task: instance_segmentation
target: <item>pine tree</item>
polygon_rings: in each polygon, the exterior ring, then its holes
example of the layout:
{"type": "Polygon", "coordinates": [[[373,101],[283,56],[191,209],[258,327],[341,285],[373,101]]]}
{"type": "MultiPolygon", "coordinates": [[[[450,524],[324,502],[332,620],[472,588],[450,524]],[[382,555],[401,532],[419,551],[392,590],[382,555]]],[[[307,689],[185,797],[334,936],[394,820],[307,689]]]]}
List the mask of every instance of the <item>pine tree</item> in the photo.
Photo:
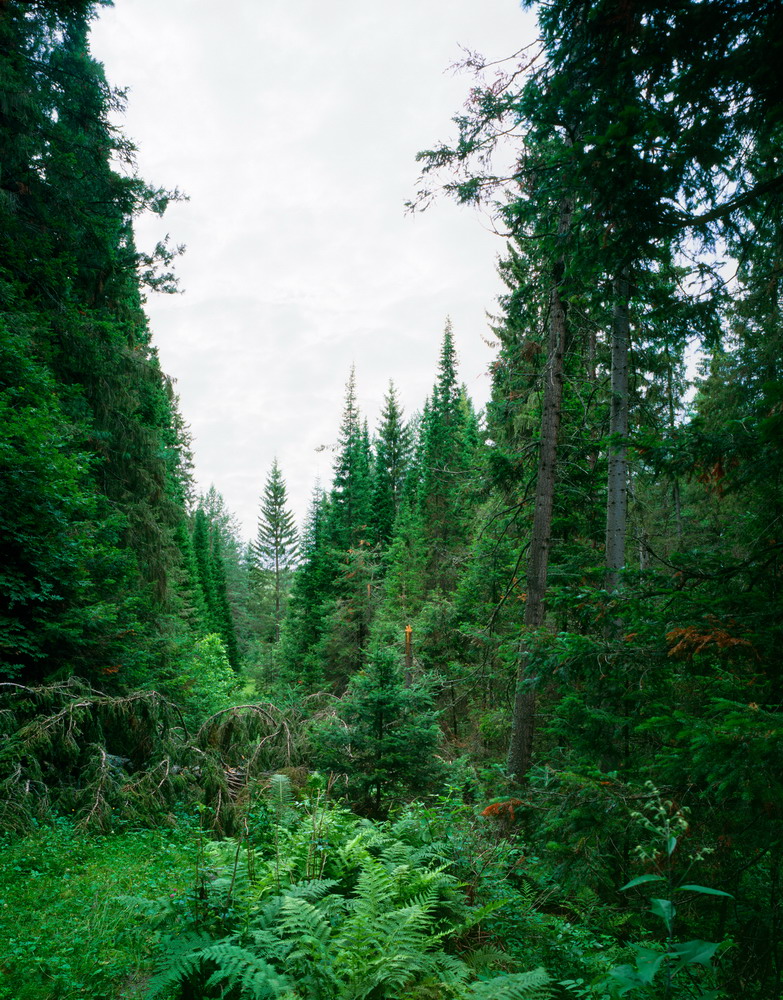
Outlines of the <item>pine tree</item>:
{"type": "Polygon", "coordinates": [[[344,552],[360,541],[371,539],[373,534],[371,511],[372,488],[371,465],[368,436],[357,405],[355,371],[352,366],[346,386],[345,402],[341,421],[331,494],[331,506],[330,527],[332,543],[337,550],[344,552]]]}
{"type": "MultiPolygon", "coordinates": [[[[293,515],[288,508],[286,486],[278,462],[275,458],[265,484],[261,502],[257,534],[253,549],[255,568],[258,576],[271,575],[274,602],[273,625],[274,643],[279,641],[280,629],[289,582],[289,575],[295,563],[298,549],[298,538],[293,515]]],[[[258,581],[263,587],[263,578],[258,581]]]]}
{"type": "Polygon", "coordinates": [[[394,385],[390,380],[388,392],[385,397],[375,450],[375,474],[372,509],[377,538],[382,546],[387,546],[391,538],[394,525],[400,506],[404,486],[411,460],[411,433],[404,421],[394,385]]]}
{"type": "Polygon", "coordinates": [[[447,320],[443,337],[437,382],[433,389],[431,400],[423,418],[421,434],[421,464],[420,507],[431,549],[428,571],[428,587],[450,590],[456,582],[459,566],[464,555],[471,512],[468,497],[469,472],[472,460],[471,445],[475,430],[463,391],[457,380],[456,359],[451,322],[447,320]]]}

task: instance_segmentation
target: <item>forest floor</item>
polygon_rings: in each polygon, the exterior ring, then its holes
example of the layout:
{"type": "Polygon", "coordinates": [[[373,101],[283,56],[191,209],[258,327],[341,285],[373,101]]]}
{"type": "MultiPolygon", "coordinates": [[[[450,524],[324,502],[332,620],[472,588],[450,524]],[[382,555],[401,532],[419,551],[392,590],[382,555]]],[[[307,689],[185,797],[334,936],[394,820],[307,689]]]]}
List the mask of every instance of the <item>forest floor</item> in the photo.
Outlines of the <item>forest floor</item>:
{"type": "Polygon", "coordinates": [[[83,834],[65,819],[20,838],[0,838],[0,941],[4,941],[0,962],[0,1000],[128,1000],[139,997],[149,975],[155,934],[141,906],[135,907],[131,899],[178,898],[192,887],[199,842],[191,824],[186,822],[168,829],[124,830],[107,835],[83,834]]]}

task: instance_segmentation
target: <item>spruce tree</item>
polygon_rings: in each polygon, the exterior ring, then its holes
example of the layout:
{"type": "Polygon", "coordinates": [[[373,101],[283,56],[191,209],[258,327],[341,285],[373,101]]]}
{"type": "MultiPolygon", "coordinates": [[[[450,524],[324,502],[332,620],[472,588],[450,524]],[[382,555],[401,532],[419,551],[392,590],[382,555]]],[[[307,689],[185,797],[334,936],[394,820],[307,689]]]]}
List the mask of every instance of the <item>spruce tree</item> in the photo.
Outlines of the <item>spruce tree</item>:
{"type": "Polygon", "coordinates": [[[280,655],[282,674],[286,680],[308,691],[318,690],[324,684],[324,666],[320,648],[326,626],[326,620],[334,598],[338,562],[329,540],[330,502],[318,484],[314,491],[300,541],[298,565],[292,583],[286,617],[281,630],[280,655]]]}
{"type": "Polygon", "coordinates": [[[468,497],[469,473],[473,457],[472,447],[475,431],[462,389],[457,380],[457,364],[451,322],[447,320],[443,336],[437,382],[434,386],[429,407],[425,411],[421,433],[421,465],[420,506],[431,549],[428,571],[428,587],[450,590],[455,584],[467,540],[471,512],[468,497]]]}
{"type": "Polygon", "coordinates": [[[205,604],[209,631],[218,634],[222,640],[232,667],[236,670],[239,666],[239,651],[233,616],[227,595],[225,566],[222,549],[222,539],[218,527],[212,524],[203,506],[199,506],[194,514],[192,539],[193,551],[205,604]]]}
{"type": "MultiPolygon", "coordinates": [[[[77,671],[104,683],[133,684],[175,660],[189,629],[179,615],[177,590],[183,569],[177,534],[184,520],[178,451],[181,439],[168,384],[159,367],[143,312],[137,271],[143,260],[133,242],[132,217],[147,207],[163,212],[167,198],[134,175],[131,145],[111,121],[123,98],[106,83],[102,67],[90,56],[87,35],[96,4],[85,2],[62,4],[43,0],[35,5],[5,4],[0,15],[3,104],[0,126],[3,166],[0,178],[0,292],[4,385],[26,412],[15,360],[21,351],[29,355],[30,395],[43,377],[51,387],[52,406],[39,407],[27,434],[30,449],[48,437],[60,457],[51,464],[78,468],[78,503],[74,503],[74,480],[64,473],[60,489],[50,474],[38,476],[41,504],[31,505],[9,534],[26,538],[18,569],[33,562],[41,573],[55,523],[68,507],[71,512],[56,534],[62,552],[38,580],[35,601],[48,603],[47,628],[22,626],[27,613],[15,583],[6,591],[9,633],[28,638],[2,643],[10,662],[32,679],[53,672],[77,671]],[[71,566],[73,588],[62,574],[63,557],[71,566]],[[113,170],[112,159],[124,162],[122,173],[113,170]]],[[[22,453],[12,434],[0,450],[11,471],[22,453]]]]}
{"type": "Polygon", "coordinates": [[[357,405],[355,371],[352,366],[346,386],[345,401],[340,427],[331,494],[330,532],[333,546],[339,551],[345,552],[360,541],[370,539],[374,533],[371,514],[372,487],[371,464],[368,436],[357,405]]]}
{"type": "Polygon", "coordinates": [[[439,734],[431,693],[424,685],[417,683],[406,686],[398,659],[392,650],[376,647],[370,653],[366,669],[352,678],[338,708],[338,718],[317,727],[313,734],[316,763],[323,769],[346,775],[349,793],[359,811],[378,817],[385,815],[393,798],[416,791],[419,795],[438,773],[435,755],[439,734]]]}
{"type": "Polygon", "coordinates": [[[372,509],[377,540],[385,547],[389,544],[400,505],[404,486],[411,459],[411,437],[409,429],[403,420],[403,413],[399,404],[394,384],[390,381],[381,416],[375,449],[375,472],[372,509]]]}
{"type": "Polygon", "coordinates": [[[290,573],[295,563],[298,549],[298,538],[293,515],[288,508],[286,486],[278,462],[275,457],[266,481],[261,501],[256,540],[253,546],[254,567],[259,578],[259,587],[264,585],[264,576],[271,576],[273,600],[273,639],[276,644],[279,640],[282,620],[290,573]]]}

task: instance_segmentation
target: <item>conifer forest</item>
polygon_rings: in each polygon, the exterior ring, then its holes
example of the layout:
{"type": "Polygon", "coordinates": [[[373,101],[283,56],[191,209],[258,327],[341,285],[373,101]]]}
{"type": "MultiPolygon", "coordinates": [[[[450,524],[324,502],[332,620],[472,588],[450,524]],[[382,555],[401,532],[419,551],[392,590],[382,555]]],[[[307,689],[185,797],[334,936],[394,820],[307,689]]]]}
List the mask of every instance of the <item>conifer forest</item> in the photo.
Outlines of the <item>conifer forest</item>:
{"type": "Polygon", "coordinates": [[[145,315],[146,297],[174,289],[176,246],[137,247],[133,221],[183,197],[139,176],[133,141],[116,123],[126,100],[90,52],[89,32],[102,0],[0,1],[0,1000],[708,1000],[778,1000],[783,986],[783,8],[777,0],[527,0],[539,20],[536,43],[492,64],[469,52],[463,66],[466,104],[454,108],[453,140],[420,151],[409,212],[436,215],[446,201],[481,207],[502,235],[499,267],[505,289],[483,331],[494,346],[489,405],[478,408],[463,383],[447,302],[429,394],[409,413],[392,381],[372,424],[359,407],[360,368],[346,372],[344,398],[335,399],[331,480],[315,486],[305,524],[295,520],[282,462],[260,469],[257,533],[248,541],[217,486],[199,494],[194,475],[197,447],[145,315]]]}

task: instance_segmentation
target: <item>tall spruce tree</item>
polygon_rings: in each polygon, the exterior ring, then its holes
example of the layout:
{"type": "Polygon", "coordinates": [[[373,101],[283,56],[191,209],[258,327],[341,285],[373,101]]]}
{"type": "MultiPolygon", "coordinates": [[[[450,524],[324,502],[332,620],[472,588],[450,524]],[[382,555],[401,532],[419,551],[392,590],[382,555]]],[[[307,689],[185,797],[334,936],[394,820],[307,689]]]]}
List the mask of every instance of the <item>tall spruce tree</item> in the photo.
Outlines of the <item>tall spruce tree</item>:
{"type": "Polygon", "coordinates": [[[281,621],[283,616],[291,572],[296,560],[298,548],[298,537],[293,515],[288,507],[286,486],[278,462],[275,457],[265,484],[261,502],[256,539],[253,545],[254,568],[257,574],[262,577],[261,586],[264,576],[271,577],[273,601],[272,633],[274,643],[279,642],[281,621]]]}
{"type": "Polygon", "coordinates": [[[410,431],[404,420],[394,384],[390,381],[379,424],[375,449],[375,473],[372,508],[377,539],[383,546],[387,546],[392,536],[395,520],[399,511],[404,487],[411,459],[411,438],[410,431]]]}
{"type": "Polygon", "coordinates": [[[352,365],[346,385],[344,406],[340,426],[331,492],[330,525],[332,543],[339,552],[346,552],[361,541],[371,539],[374,533],[371,514],[372,484],[369,442],[356,399],[356,383],[355,370],[352,365]]]}
{"type": "Polygon", "coordinates": [[[194,515],[193,524],[192,545],[202,591],[206,607],[209,629],[221,637],[230,663],[235,670],[239,668],[239,651],[234,620],[227,593],[225,562],[223,554],[223,540],[218,526],[212,523],[204,507],[199,505],[194,515]]]}
{"type": "Polygon", "coordinates": [[[317,485],[314,491],[300,541],[298,566],[293,579],[287,614],[281,632],[280,653],[283,678],[309,692],[323,687],[325,675],[323,659],[320,651],[326,626],[326,621],[335,591],[338,562],[330,542],[329,522],[330,518],[330,502],[324,491],[317,485]]]}
{"type": "Polygon", "coordinates": [[[421,480],[419,490],[421,512],[431,549],[428,571],[428,587],[449,590],[455,585],[467,539],[471,510],[467,497],[475,431],[469,404],[457,379],[457,362],[451,322],[447,320],[444,331],[437,380],[421,426],[421,480]]]}

